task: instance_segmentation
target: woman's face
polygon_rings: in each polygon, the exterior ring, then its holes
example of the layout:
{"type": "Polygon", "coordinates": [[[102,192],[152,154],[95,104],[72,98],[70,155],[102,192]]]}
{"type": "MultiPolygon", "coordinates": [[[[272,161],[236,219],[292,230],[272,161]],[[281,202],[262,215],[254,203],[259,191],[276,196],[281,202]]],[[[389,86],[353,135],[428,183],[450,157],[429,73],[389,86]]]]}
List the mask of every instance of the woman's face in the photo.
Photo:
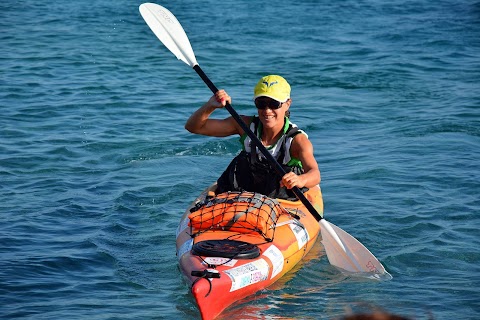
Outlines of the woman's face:
{"type": "Polygon", "coordinates": [[[255,100],[255,104],[257,108],[259,118],[265,128],[274,128],[277,126],[283,127],[285,114],[289,108],[290,104],[290,99],[283,103],[275,100],[268,97],[260,97],[255,100]]]}

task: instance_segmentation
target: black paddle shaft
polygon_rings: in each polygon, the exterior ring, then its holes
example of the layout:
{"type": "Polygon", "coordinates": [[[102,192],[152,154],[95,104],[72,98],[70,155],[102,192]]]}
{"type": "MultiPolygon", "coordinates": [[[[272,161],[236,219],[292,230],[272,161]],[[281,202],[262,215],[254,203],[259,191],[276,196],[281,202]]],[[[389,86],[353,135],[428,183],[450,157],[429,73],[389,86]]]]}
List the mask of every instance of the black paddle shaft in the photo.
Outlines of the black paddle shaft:
{"type": "MultiPolygon", "coordinates": [[[[258,147],[261,152],[271,164],[273,164],[275,170],[279,175],[283,177],[287,173],[284,169],[268,151],[261,142],[255,134],[254,134],[243,120],[228,102],[225,107],[235,120],[242,128],[245,132],[252,140],[254,144],[258,147]]],[[[308,200],[299,188],[295,186],[291,189],[297,197],[305,206],[314,217],[318,222],[323,218],[308,200]]],[[[206,84],[214,94],[218,91],[217,87],[213,83],[203,71],[197,63],[193,68],[206,84]]]]}

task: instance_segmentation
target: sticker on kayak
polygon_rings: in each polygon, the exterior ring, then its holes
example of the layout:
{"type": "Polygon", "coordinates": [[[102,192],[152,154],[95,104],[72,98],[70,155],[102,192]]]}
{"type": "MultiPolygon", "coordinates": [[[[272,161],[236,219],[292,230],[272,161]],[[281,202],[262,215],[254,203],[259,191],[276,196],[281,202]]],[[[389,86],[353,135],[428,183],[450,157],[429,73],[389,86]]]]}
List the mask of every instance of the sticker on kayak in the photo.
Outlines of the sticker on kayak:
{"type": "Polygon", "coordinates": [[[290,228],[291,228],[297,240],[299,250],[308,242],[309,238],[308,232],[306,230],[303,226],[296,224],[290,224],[290,228]]]}
{"type": "Polygon", "coordinates": [[[276,246],[272,245],[262,254],[265,256],[270,260],[273,266],[273,268],[271,278],[274,278],[279,273],[283,270],[284,264],[284,257],[282,253],[276,246]]]}
{"type": "Polygon", "coordinates": [[[221,265],[225,266],[232,267],[237,263],[237,260],[233,259],[218,257],[206,257],[202,260],[204,260],[203,264],[216,265],[221,265]]]}
{"type": "Polygon", "coordinates": [[[238,267],[225,271],[226,274],[231,278],[232,284],[230,291],[231,292],[259,282],[267,279],[269,272],[269,266],[267,262],[263,259],[257,260],[238,267]]]}
{"type": "Polygon", "coordinates": [[[192,249],[193,245],[193,239],[190,239],[181,245],[177,252],[177,257],[179,260],[182,256],[184,254],[192,249]]]}
{"type": "Polygon", "coordinates": [[[185,230],[188,226],[189,219],[187,218],[186,218],[182,220],[178,226],[176,232],[176,238],[178,238],[179,234],[185,230]]]}

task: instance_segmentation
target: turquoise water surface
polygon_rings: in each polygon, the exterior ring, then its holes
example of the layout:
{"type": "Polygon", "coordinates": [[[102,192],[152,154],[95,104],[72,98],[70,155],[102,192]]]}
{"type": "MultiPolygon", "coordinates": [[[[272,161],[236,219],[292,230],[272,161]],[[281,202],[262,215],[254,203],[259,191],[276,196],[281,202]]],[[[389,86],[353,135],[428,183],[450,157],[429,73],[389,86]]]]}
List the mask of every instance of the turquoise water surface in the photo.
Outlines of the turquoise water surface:
{"type": "MultiPolygon", "coordinates": [[[[249,115],[256,112],[251,99],[254,84],[265,74],[281,74],[292,84],[292,120],[309,134],[321,170],[326,218],[358,239],[379,258],[393,277],[392,281],[378,282],[344,276],[329,264],[320,241],[299,268],[277,284],[226,311],[219,319],[334,319],[350,313],[382,310],[416,319],[478,319],[480,312],[480,1],[410,1],[282,1],[167,1],[157,2],[171,10],[186,30],[200,65],[216,85],[229,91],[237,112],[249,115]]],[[[141,18],[137,8],[143,1],[79,1],[9,0],[0,3],[0,275],[0,319],[199,319],[198,311],[178,268],[175,253],[175,232],[180,216],[196,195],[216,179],[239,149],[237,138],[210,138],[189,134],[183,127],[188,116],[212,95],[196,73],[165,49],[141,18]]],[[[229,114],[221,109],[214,114],[221,119],[229,114]]]]}

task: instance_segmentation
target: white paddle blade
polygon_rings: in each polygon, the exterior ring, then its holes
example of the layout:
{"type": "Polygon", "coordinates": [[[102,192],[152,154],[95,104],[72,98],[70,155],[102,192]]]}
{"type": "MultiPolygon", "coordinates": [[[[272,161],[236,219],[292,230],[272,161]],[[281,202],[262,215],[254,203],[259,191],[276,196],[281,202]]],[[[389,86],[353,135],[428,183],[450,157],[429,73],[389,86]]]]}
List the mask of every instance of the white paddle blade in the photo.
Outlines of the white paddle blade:
{"type": "Polygon", "coordinates": [[[321,228],[322,242],[325,248],[329,262],[336,267],[353,274],[380,280],[391,280],[391,276],[373,254],[355,238],[340,228],[330,223],[323,218],[320,222],[321,228]]]}
{"type": "Polygon", "coordinates": [[[152,3],[145,3],[140,5],[139,10],[146,23],[158,38],[176,57],[192,67],[198,64],[195,57],[194,53],[188,38],[184,30],[174,15],[167,9],[159,5],[152,3]]]}

